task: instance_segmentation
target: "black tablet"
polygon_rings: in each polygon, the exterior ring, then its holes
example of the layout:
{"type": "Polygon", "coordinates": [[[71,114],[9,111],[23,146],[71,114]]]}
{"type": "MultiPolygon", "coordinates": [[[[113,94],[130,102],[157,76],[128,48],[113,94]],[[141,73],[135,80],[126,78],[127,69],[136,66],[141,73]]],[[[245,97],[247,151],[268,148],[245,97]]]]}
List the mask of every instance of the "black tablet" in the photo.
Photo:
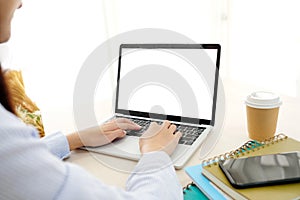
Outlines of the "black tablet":
{"type": "Polygon", "coordinates": [[[288,152],[286,153],[274,154],[258,156],[243,158],[229,159],[224,161],[220,161],[219,164],[220,167],[233,187],[238,188],[244,188],[260,186],[300,182],[300,152],[288,152]]]}

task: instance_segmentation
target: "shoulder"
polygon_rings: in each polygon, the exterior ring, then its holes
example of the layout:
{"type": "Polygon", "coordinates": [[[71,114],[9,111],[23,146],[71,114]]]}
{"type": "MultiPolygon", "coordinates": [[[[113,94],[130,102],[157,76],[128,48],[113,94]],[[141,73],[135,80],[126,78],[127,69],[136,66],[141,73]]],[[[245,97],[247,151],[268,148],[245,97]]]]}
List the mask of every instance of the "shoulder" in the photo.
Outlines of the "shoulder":
{"type": "Polygon", "coordinates": [[[17,117],[13,114],[9,112],[0,104],[0,137],[2,142],[4,138],[22,137],[29,138],[35,137],[34,138],[38,137],[38,134],[35,128],[32,127],[27,125],[24,123],[17,117]]]}

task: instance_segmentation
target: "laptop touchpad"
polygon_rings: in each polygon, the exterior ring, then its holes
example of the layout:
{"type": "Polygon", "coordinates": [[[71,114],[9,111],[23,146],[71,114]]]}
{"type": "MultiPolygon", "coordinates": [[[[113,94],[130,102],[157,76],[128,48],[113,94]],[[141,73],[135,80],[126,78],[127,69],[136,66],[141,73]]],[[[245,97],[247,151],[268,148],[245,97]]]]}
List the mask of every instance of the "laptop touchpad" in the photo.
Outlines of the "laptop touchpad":
{"type": "Polygon", "coordinates": [[[139,139],[138,137],[126,136],[125,137],[119,140],[113,142],[112,144],[116,149],[125,153],[134,154],[140,154],[139,145],[139,139]]]}

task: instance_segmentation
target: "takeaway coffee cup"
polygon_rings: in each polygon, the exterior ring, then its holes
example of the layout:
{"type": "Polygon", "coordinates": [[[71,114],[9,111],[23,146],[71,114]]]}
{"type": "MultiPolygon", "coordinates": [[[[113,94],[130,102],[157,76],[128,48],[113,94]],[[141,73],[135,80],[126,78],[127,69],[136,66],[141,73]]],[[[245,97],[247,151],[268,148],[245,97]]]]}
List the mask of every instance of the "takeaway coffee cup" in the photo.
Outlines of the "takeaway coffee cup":
{"type": "Polygon", "coordinates": [[[276,130],[279,108],[282,103],[279,96],[271,92],[257,91],[259,92],[254,92],[248,96],[246,100],[247,118],[247,123],[249,138],[259,141],[270,138],[275,134],[276,130]]]}

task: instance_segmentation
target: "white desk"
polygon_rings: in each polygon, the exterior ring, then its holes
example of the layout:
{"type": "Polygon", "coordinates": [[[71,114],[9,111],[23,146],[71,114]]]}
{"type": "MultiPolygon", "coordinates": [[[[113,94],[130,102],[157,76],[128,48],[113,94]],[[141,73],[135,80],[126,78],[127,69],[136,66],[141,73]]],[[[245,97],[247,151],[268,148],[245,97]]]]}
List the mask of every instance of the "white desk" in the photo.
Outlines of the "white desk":
{"type": "MultiPolygon", "coordinates": [[[[253,91],[262,89],[254,86],[242,85],[239,83],[230,81],[226,81],[224,84],[226,100],[226,110],[224,123],[221,132],[221,136],[217,142],[217,144],[213,149],[206,157],[206,158],[223,153],[238,147],[248,140],[246,122],[246,111],[244,103],[245,97],[253,91]]],[[[129,174],[128,172],[132,170],[136,164],[136,162],[118,158],[98,154],[94,154],[81,150],[75,150],[67,160],[69,162],[79,165],[98,178],[104,183],[121,187],[124,187],[129,174]],[[112,168],[111,166],[127,171],[126,173],[112,168]],[[104,160],[106,164],[102,164],[104,160]],[[108,162],[110,166],[106,166],[108,162]]],[[[300,131],[298,127],[300,116],[300,99],[281,95],[283,101],[283,105],[280,109],[277,130],[278,133],[282,132],[291,137],[300,140],[300,131]]],[[[183,170],[177,170],[177,174],[181,183],[183,186],[190,182],[189,178],[183,170]]],[[[195,165],[201,162],[199,158],[201,147],[188,162],[185,166],[195,165]]],[[[44,122],[46,127],[51,124],[53,118],[45,112],[44,114],[44,122]]],[[[66,125],[72,121],[67,121],[66,125]]],[[[45,130],[52,130],[49,128],[45,130]]]]}

